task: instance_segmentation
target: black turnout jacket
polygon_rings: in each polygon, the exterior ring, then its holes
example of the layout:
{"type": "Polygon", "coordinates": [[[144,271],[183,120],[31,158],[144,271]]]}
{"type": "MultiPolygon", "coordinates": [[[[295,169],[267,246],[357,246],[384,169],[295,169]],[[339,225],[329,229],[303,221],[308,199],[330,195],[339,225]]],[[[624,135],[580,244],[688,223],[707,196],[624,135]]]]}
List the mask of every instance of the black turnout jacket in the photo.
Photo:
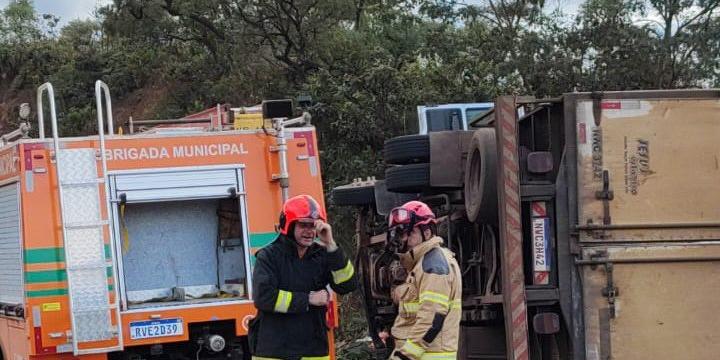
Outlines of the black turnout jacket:
{"type": "Polygon", "coordinates": [[[256,318],[250,322],[249,339],[252,354],[257,357],[293,360],[309,357],[322,357],[328,355],[328,328],[326,322],[326,305],[321,307],[310,305],[308,300],[309,292],[325,289],[328,284],[338,294],[347,294],[357,288],[357,280],[352,262],[348,260],[340,247],[331,253],[317,244],[312,245],[301,259],[298,255],[294,239],[280,234],[275,241],[259,251],[256,255],[256,262],[253,273],[253,291],[254,303],[258,311],[256,318]]]}

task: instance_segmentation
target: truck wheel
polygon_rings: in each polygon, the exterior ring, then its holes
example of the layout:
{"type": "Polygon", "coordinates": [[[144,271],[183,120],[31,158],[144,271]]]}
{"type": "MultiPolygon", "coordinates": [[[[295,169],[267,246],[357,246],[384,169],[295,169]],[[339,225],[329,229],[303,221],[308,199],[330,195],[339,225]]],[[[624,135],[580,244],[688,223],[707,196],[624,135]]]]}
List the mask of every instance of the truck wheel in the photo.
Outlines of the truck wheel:
{"type": "Polygon", "coordinates": [[[384,142],[383,154],[384,158],[386,164],[402,165],[416,163],[424,163],[429,162],[430,154],[430,143],[428,135],[409,135],[392,138],[384,142]]]}
{"type": "Polygon", "coordinates": [[[469,148],[465,171],[464,197],[467,216],[471,222],[493,223],[497,222],[497,170],[497,153],[495,131],[490,128],[483,128],[475,131],[469,148]]]}
{"type": "Polygon", "coordinates": [[[426,189],[430,186],[430,165],[426,163],[417,164],[401,165],[388,168],[385,173],[385,180],[388,191],[403,193],[419,193],[426,189]]]}
{"type": "Polygon", "coordinates": [[[374,190],[375,186],[374,182],[360,183],[353,183],[336,187],[332,191],[332,199],[334,204],[340,206],[356,206],[369,205],[375,203],[375,192],[374,190]]]}

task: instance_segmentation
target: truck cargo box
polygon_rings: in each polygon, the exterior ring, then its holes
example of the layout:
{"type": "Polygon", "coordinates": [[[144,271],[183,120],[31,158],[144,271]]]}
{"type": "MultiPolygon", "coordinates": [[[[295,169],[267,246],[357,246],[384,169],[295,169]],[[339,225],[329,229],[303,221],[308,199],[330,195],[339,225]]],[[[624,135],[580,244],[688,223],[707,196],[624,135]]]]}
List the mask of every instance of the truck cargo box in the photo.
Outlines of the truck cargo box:
{"type": "Polygon", "coordinates": [[[717,91],[688,90],[684,91],[646,91],[569,95],[564,98],[567,129],[574,129],[574,141],[568,149],[577,148],[576,192],[570,190],[571,210],[574,197],[577,201],[575,229],[580,250],[574,263],[580,267],[586,352],[586,359],[715,359],[720,351],[720,337],[716,329],[720,311],[720,193],[720,99],[717,91]]]}

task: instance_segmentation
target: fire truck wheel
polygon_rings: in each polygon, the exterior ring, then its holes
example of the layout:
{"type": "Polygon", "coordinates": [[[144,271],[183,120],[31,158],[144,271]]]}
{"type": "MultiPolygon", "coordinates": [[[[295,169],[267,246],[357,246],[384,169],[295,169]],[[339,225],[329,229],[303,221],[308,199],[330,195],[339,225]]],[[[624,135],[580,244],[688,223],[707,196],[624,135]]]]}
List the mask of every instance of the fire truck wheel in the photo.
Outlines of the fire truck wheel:
{"type": "Polygon", "coordinates": [[[429,162],[430,154],[430,143],[428,135],[409,135],[392,138],[384,142],[383,152],[384,160],[386,164],[400,165],[416,163],[425,163],[429,162]]]}
{"type": "Polygon", "coordinates": [[[386,169],[385,178],[387,190],[392,192],[407,193],[418,193],[430,187],[430,164],[423,163],[421,164],[414,164],[394,166],[386,169]]]}
{"type": "Polygon", "coordinates": [[[492,224],[497,222],[497,193],[496,178],[497,156],[495,132],[494,129],[484,128],[474,132],[471,144],[469,148],[465,171],[464,194],[466,211],[468,219],[473,222],[479,222],[492,224]]]}
{"type": "Polygon", "coordinates": [[[332,203],[339,206],[360,206],[369,205],[375,203],[375,194],[374,187],[375,189],[374,181],[370,183],[364,183],[358,184],[354,183],[335,187],[332,191],[332,203]]]}

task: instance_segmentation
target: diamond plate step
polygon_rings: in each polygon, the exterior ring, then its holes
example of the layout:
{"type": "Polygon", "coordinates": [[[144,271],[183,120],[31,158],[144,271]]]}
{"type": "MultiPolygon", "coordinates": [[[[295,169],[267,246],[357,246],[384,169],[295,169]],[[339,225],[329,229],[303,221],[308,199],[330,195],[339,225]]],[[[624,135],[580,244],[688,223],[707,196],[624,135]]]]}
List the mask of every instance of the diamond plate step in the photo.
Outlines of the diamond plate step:
{"type": "Polygon", "coordinates": [[[104,263],[102,264],[90,264],[71,266],[66,266],[66,270],[70,271],[85,270],[92,270],[105,269],[112,264],[108,263],[104,263]]]}
{"type": "Polygon", "coordinates": [[[106,220],[101,221],[83,222],[65,223],[65,228],[68,229],[74,230],[75,229],[84,229],[99,228],[107,225],[110,223],[106,220]]]}
{"type": "Polygon", "coordinates": [[[87,313],[94,313],[102,311],[108,311],[113,310],[118,308],[113,304],[110,305],[105,307],[99,307],[87,308],[73,311],[78,314],[87,313]]]}
{"type": "Polygon", "coordinates": [[[93,186],[97,186],[98,184],[102,184],[105,182],[103,178],[98,178],[93,180],[87,181],[67,181],[62,183],[63,188],[74,187],[81,187],[86,186],[88,187],[93,186]]]}
{"type": "Polygon", "coordinates": [[[88,229],[99,228],[109,224],[110,223],[106,220],[102,220],[104,221],[97,221],[79,222],[65,223],[65,228],[68,229],[72,230],[79,229],[88,229]]]}
{"type": "Polygon", "coordinates": [[[101,197],[99,185],[104,184],[104,180],[99,178],[95,149],[62,149],[56,152],[56,162],[61,202],[66,269],[68,278],[73,338],[73,347],[75,354],[87,353],[106,353],[111,348],[87,349],[80,349],[80,343],[120,339],[114,330],[111,314],[117,313],[117,306],[110,302],[107,271],[109,264],[105,255],[105,241],[103,228],[109,225],[109,221],[103,218],[102,208],[106,205],[101,197]]]}

